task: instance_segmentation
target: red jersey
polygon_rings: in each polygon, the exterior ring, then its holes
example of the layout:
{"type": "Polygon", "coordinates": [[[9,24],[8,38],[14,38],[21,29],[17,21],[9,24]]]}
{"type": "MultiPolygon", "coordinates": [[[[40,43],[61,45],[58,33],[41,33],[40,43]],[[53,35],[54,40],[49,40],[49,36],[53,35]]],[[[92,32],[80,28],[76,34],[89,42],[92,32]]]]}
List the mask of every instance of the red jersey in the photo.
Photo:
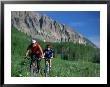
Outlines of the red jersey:
{"type": "Polygon", "coordinates": [[[32,54],[34,54],[38,57],[41,57],[41,52],[39,46],[39,44],[33,44],[31,50],[32,50],[32,54]]]}

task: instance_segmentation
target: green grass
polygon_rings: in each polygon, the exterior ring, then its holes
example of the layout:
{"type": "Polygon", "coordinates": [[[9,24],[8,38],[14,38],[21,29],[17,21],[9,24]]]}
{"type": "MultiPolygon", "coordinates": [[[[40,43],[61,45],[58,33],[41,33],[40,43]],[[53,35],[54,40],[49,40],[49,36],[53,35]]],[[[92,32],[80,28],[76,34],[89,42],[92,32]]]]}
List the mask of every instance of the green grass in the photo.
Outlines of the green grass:
{"type": "MultiPolygon", "coordinates": [[[[57,54],[55,58],[52,59],[52,68],[50,73],[50,77],[96,77],[100,76],[100,64],[98,63],[93,63],[88,61],[84,61],[80,60],[78,61],[71,60],[71,61],[66,60],[62,60],[60,54],[57,54]]],[[[12,31],[11,41],[12,39],[11,46],[11,55],[12,53],[11,58],[11,76],[14,77],[28,77],[30,76],[29,69],[30,60],[28,60],[24,59],[24,57],[27,47],[30,43],[31,38],[26,35],[25,34],[20,32],[16,29],[13,28],[12,31]]],[[[45,59],[41,60],[41,76],[44,77],[44,60],[45,59]]],[[[39,42],[44,49],[45,46],[47,44],[40,41],[39,42]]]]}
{"type": "Polygon", "coordinates": [[[73,76],[75,77],[79,77],[88,76],[86,77],[93,76],[99,76],[100,75],[99,72],[100,74],[99,69],[99,64],[97,64],[89,62],[76,61],[72,61],[62,60],[61,59],[59,54],[58,57],[54,59],[53,60],[52,62],[53,66],[51,71],[52,73],[51,72],[50,76],[65,77],[69,77],[73,76]]]}

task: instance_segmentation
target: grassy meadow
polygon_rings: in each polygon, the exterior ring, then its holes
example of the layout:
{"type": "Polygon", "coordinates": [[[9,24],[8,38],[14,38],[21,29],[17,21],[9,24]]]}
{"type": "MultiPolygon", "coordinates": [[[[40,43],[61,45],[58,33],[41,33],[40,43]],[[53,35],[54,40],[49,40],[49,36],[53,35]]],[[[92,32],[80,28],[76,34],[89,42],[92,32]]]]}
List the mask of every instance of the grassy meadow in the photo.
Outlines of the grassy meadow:
{"type": "MultiPolygon", "coordinates": [[[[55,51],[55,58],[52,59],[52,68],[50,73],[50,77],[99,77],[100,75],[100,60],[99,49],[92,47],[88,45],[86,46],[77,44],[69,43],[51,43],[53,44],[53,48],[55,51]],[[63,52],[62,50],[61,48],[63,48],[63,52]]],[[[31,41],[31,37],[30,37],[14,28],[12,28],[11,33],[11,76],[14,77],[30,77],[30,73],[29,68],[30,60],[28,60],[24,58],[26,50],[31,41]]],[[[39,76],[43,77],[45,76],[44,73],[44,59],[42,59],[41,62],[41,75],[39,76]]],[[[39,41],[39,42],[44,50],[47,43],[45,43],[41,41],[39,41]]]]}

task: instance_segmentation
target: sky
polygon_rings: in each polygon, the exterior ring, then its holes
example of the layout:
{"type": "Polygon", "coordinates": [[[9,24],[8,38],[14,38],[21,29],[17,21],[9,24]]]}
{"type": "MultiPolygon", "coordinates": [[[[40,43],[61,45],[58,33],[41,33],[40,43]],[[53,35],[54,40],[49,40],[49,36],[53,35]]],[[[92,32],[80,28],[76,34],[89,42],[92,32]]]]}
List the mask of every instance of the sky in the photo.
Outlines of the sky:
{"type": "Polygon", "coordinates": [[[54,20],[58,21],[59,23],[64,24],[75,30],[77,32],[81,34],[92,42],[98,47],[100,48],[100,12],[98,11],[38,11],[34,13],[36,13],[45,14],[54,20]]]}

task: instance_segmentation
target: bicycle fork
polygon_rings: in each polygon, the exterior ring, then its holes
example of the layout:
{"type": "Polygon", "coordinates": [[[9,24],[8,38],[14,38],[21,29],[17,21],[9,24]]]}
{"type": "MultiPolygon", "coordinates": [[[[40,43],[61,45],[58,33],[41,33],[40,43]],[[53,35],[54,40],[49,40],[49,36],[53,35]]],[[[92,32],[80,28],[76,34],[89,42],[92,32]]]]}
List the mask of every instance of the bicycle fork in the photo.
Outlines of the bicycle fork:
{"type": "Polygon", "coordinates": [[[38,71],[36,63],[35,63],[31,65],[31,76],[36,76],[36,75],[38,71]]]}
{"type": "Polygon", "coordinates": [[[45,60],[45,77],[47,77],[50,72],[50,65],[46,59],[45,60]]]}

